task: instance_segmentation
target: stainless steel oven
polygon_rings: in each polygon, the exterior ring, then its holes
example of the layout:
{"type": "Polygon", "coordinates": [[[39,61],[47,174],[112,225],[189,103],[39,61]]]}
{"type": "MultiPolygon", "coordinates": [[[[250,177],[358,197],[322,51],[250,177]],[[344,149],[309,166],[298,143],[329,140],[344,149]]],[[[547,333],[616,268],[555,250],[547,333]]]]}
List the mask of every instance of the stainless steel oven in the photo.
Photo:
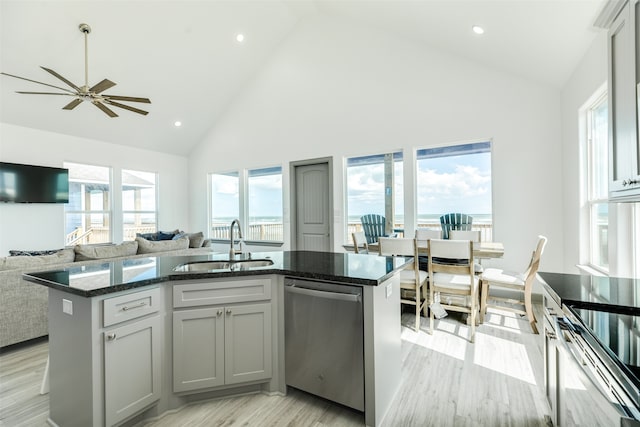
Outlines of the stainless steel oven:
{"type": "Polygon", "coordinates": [[[637,390],[624,372],[619,369],[617,360],[610,355],[601,343],[570,307],[563,306],[561,311],[550,309],[545,302],[545,379],[547,395],[553,410],[553,421],[556,426],[640,426],[640,413],[637,396],[637,390]]]}

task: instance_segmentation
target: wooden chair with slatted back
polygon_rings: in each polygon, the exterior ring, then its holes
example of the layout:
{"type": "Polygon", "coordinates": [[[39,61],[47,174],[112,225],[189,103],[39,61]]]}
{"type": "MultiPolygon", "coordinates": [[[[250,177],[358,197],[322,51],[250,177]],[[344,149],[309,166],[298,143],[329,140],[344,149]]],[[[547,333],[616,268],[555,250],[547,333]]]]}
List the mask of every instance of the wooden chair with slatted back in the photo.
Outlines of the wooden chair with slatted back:
{"type": "Polygon", "coordinates": [[[362,228],[365,235],[368,244],[376,243],[379,237],[387,237],[386,228],[386,221],[385,217],[377,214],[366,214],[361,217],[362,228]]]}
{"type": "Polygon", "coordinates": [[[473,218],[469,215],[460,213],[448,213],[440,217],[440,221],[443,234],[443,239],[449,239],[449,232],[452,230],[471,230],[473,218]]]}
{"type": "MultiPolygon", "coordinates": [[[[470,342],[474,342],[475,336],[476,319],[479,309],[479,279],[474,272],[473,249],[473,242],[465,240],[430,239],[428,243],[428,258],[430,303],[434,303],[438,294],[440,301],[440,305],[446,310],[469,313],[470,317],[470,342]]],[[[434,327],[434,313],[431,309],[430,318],[430,333],[434,327]]]]}
{"type": "Polygon", "coordinates": [[[535,315],[532,308],[531,296],[534,280],[538,270],[542,254],[547,242],[547,237],[540,235],[528,266],[524,273],[511,272],[496,268],[489,268],[485,270],[481,277],[482,287],[482,296],[480,317],[480,321],[483,322],[488,307],[492,307],[508,311],[527,316],[532,330],[534,334],[538,334],[535,315]],[[488,295],[491,291],[498,289],[513,291],[517,291],[522,293],[522,299],[513,299],[502,296],[488,295]]]}
{"type": "Polygon", "coordinates": [[[381,237],[378,240],[380,256],[409,256],[414,258],[414,262],[409,266],[400,272],[401,303],[415,306],[415,330],[419,332],[420,326],[420,312],[426,305],[427,301],[426,294],[427,280],[428,276],[427,272],[419,269],[419,265],[417,261],[417,248],[416,239],[410,238],[399,238],[381,237]]]}
{"type": "Polygon", "coordinates": [[[364,232],[359,231],[352,233],[352,240],[354,245],[354,249],[355,253],[362,253],[367,254],[369,253],[369,249],[367,241],[364,232]]]}

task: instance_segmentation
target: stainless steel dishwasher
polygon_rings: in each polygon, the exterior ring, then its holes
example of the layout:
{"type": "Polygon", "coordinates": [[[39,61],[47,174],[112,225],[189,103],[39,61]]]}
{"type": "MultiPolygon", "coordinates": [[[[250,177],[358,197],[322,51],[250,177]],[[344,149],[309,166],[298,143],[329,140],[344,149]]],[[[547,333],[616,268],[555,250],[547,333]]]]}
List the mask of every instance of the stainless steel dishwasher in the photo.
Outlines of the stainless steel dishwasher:
{"type": "Polygon", "coordinates": [[[285,384],[358,410],[364,411],[364,377],[362,287],[285,278],[285,384]]]}

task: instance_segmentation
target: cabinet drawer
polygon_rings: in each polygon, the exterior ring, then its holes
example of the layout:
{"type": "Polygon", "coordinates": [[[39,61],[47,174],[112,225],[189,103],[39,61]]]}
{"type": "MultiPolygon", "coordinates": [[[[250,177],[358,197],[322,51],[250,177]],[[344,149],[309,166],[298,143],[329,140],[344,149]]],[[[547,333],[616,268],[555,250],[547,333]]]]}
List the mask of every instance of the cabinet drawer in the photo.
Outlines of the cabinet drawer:
{"type": "Polygon", "coordinates": [[[205,282],[174,285],[173,290],[173,308],[213,305],[241,302],[271,300],[271,280],[266,278],[261,278],[257,279],[229,280],[211,282],[205,282]]]}
{"type": "Polygon", "coordinates": [[[159,300],[160,294],[159,287],[147,290],[128,294],[103,300],[103,326],[105,327],[147,315],[159,311],[159,300]]]}

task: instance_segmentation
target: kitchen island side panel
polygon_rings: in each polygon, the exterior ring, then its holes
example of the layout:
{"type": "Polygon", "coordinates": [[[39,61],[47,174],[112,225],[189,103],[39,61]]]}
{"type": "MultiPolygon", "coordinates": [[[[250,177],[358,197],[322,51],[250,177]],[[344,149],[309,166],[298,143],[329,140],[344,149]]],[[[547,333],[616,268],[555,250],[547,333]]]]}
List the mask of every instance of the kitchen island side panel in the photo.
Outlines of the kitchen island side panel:
{"type": "Polygon", "coordinates": [[[363,286],[364,340],[365,374],[365,425],[370,426],[380,426],[399,387],[401,374],[401,315],[400,292],[400,276],[399,272],[378,286],[363,286]]]}
{"type": "Polygon", "coordinates": [[[94,333],[98,323],[98,310],[92,309],[94,299],[82,297],[50,288],[49,293],[49,349],[50,365],[49,372],[50,390],[49,394],[50,406],[49,420],[59,426],[70,427],[102,426],[103,413],[102,398],[102,383],[96,383],[95,368],[99,369],[100,358],[98,354],[100,347],[99,336],[94,333]],[[71,302],[72,314],[63,313],[63,299],[71,302]]]}

